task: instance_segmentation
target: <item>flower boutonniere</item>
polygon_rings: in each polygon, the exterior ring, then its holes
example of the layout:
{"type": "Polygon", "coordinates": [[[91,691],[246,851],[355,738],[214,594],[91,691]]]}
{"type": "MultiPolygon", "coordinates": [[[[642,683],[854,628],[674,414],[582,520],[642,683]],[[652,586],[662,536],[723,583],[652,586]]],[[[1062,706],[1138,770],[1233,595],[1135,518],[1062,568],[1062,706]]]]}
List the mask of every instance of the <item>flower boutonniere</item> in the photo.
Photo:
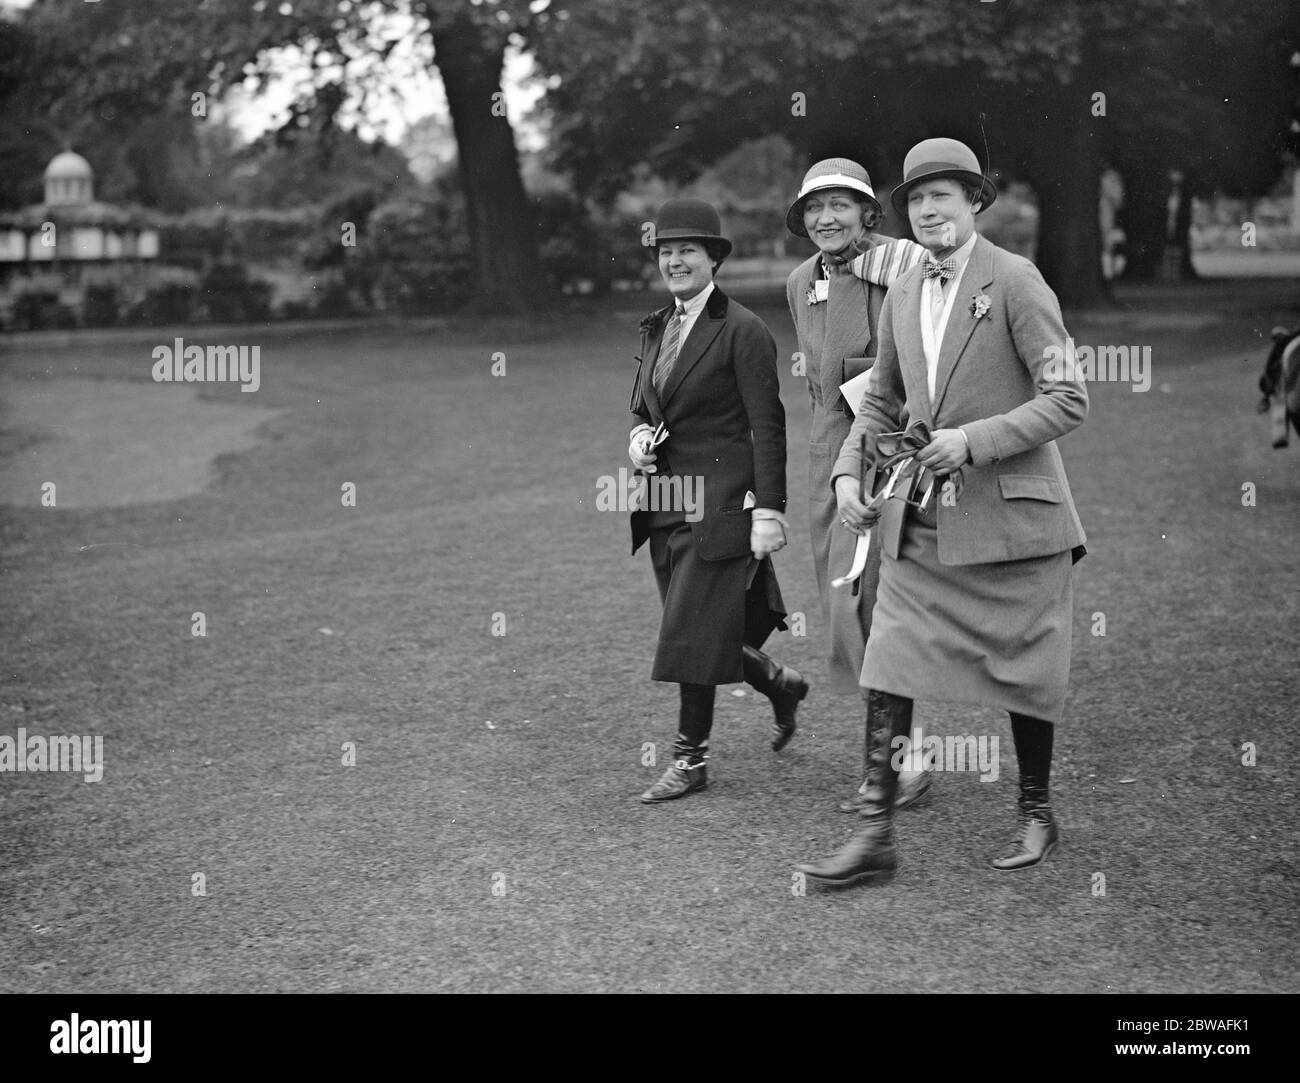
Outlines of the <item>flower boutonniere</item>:
{"type": "Polygon", "coordinates": [[[991,300],[987,294],[982,293],[972,298],[969,310],[973,318],[977,320],[985,316],[989,311],[991,307],[991,300]]]}
{"type": "Polygon", "coordinates": [[[819,303],[816,291],[814,287],[810,285],[806,293],[805,298],[807,305],[813,306],[819,303]]]}

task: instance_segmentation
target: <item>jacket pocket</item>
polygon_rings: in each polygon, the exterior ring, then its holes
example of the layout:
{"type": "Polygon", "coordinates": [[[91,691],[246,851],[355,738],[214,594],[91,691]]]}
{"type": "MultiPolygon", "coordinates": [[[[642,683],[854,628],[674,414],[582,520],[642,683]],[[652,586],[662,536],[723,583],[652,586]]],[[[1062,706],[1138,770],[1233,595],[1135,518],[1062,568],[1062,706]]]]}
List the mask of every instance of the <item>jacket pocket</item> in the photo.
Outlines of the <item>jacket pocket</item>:
{"type": "Polygon", "coordinates": [[[841,383],[847,382],[872,368],[876,360],[875,356],[843,357],[841,368],[841,383]]]}
{"type": "Polygon", "coordinates": [[[1063,503],[1063,495],[1059,483],[1053,478],[1045,476],[1023,475],[1000,475],[998,481],[1002,497],[1007,500],[1028,499],[1057,504],[1063,503]]]}
{"type": "Polygon", "coordinates": [[[750,510],[741,506],[728,506],[718,508],[715,513],[692,527],[701,558],[710,561],[736,558],[748,553],[751,533],[750,510]]]}

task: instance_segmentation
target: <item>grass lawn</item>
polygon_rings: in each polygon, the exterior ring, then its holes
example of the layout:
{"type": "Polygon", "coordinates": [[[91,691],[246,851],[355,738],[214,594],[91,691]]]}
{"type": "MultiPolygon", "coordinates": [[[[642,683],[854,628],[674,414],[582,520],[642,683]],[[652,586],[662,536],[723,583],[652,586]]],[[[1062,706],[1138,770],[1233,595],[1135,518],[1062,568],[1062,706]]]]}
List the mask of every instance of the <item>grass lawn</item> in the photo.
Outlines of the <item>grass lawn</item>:
{"type": "MultiPolygon", "coordinates": [[[[659,606],[646,552],[630,557],[626,514],[596,510],[599,479],[623,468],[636,321],[658,295],[572,309],[550,320],[186,332],[187,341],[260,344],[261,390],[152,383],[150,350],[177,332],[29,336],[0,345],[0,402],[78,380],[89,420],[75,434],[0,416],[0,471],[36,471],[85,499],[46,509],[30,484],[0,510],[0,735],[103,735],[103,781],[56,773],[0,773],[0,991],[669,991],[1298,992],[1296,646],[1300,444],[1275,452],[1254,406],[1268,328],[1297,314],[1293,284],[1258,283],[1125,292],[1126,307],[1069,319],[1076,343],[1151,346],[1152,389],[1094,384],[1090,421],[1061,443],[1091,552],[1076,570],[1075,662],[1053,775],[1064,844],[1048,865],[1018,876],[984,867],[1012,829],[1017,776],[1008,722],[995,712],[918,703],[927,733],[1000,735],[1000,779],[942,773],[928,804],[899,818],[900,876],[887,888],[795,894],[792,865],[838,846],[852,826],[834,807],[857,783],[862,729],[857,703],[825,692],[824,640],[805,532],[776,560],[787,603],[806,616],[807,636],[778,633],[768,648],[813,681],[795,741],[779,756],[768,750],[768,704],[741,685],[720,689],[709,791],[659,808],[636,801],[671,751],[677,690],[648,680],[659,606]],[[233,411],[249,411],[258,437],[216,457],[190,495],[148,499],[159,461],[192,464],[233,411]],[[657,745],[659,767],[642,766],[644,744],[657,745]]],[[[786,363],[791,511],[805,531],[808,398],[786,363]]],[[[796,348],[783,302],[756,303],[787,359],[796,348]]]]}

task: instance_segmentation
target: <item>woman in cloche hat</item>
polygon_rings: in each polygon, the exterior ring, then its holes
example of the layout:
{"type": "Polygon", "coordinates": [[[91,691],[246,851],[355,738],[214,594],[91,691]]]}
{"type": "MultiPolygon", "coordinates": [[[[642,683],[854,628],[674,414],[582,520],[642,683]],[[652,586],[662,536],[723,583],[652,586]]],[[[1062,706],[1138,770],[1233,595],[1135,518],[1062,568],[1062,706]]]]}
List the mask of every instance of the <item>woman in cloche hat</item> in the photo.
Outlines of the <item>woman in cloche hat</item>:
{"type": "Polygon", "coordinates": [[[732,249],[713,206],[694,199],[675,199],[659,208],[653,239],[659,270],[673,302],[642,320],[639,366],[630,404],[633,426],[628,454],[642,476],[640,508],[631,514],[633,553],[646,541],[664,609],[651,678],[680,685],[680,711],[673,763],[640,799],[651,804],[683,797],[707,787],[706,758],[717,684],[746,681],[770,698],[774,711],[773,750],[781,750],[795,731],[797,706],[809,688],[798,672],[779,664],[759,650],[774,628],[785,628],[785,611],[769,555],[786,546],[785,427],[774,340],[763,321],[714,286],[713,275],[732,249]]]}
{"type": "MultiPolygon", "coordinates": [[[[858,697],[858,679],[871,622],[880,562],[878,547],[871,548],[855,594],[848,586],[833,588],[830,581],[850,571],[857,539],[840,520],[829,473],[852,424],[853,410],[840,391],[840,385],[870,369],[876,352],[876,323],[889,283],[919,260],[924,250],[918,244],[873,233],[884,217],[865,167],[847,158],[830,158],[810,167],[785,217],[790,233],[812,240],[819,249],[788,276],[787,298],[807,379],[812,412],[809,452],[810,523],[814,564],[829,641],[829,667],[834,689],[858,697]]],[[[904,772],[898,798],[900,808],[913,803],[927,791],[930,777],[922,771],[904,772]]],[[[839,806],[843,812],[854,811],[861,792],[839,806]]]]}

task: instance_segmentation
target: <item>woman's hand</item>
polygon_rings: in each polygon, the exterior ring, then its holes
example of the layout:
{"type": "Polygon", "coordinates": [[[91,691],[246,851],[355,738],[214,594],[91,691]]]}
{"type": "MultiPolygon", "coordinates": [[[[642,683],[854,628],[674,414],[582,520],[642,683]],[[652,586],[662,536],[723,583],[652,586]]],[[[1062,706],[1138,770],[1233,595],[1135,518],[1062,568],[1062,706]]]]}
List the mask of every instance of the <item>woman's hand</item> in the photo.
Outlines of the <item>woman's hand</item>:
{"type": "Polygon", "coordinates": [[[842,475],[835,480],[835,489],[840,523],[854,534],[860,534],[874,526],[880,515],[880,509],[864,503],[859,499],[859,482],[850,475],[842,475]]]}
{"type": "Polygon", "coordinates": [[[915,460],[918,464],[931,470],[937,475],[944,476],[956,473],[960,466],[967,462],[969,447],[966,437],[960,429],[940,429],[932,432],[930,443],[916,454],[915,460]]]}
{"type": "Polygon", "coordinates": [[[629,457],[634,466],[646,473],[653,473],[657,471],[656,456],[650,449],[651,442],[655,431],[650,425],[642,425],[632,431],[629,446],[629,457]]]}
{"type": "Polygon", "coordinates": [[[750,544],[754,559],[760,560],[784,547],[786,543],[785,531],[781,523],[774,519],[754,519],[752,523],[750,544]]]}

